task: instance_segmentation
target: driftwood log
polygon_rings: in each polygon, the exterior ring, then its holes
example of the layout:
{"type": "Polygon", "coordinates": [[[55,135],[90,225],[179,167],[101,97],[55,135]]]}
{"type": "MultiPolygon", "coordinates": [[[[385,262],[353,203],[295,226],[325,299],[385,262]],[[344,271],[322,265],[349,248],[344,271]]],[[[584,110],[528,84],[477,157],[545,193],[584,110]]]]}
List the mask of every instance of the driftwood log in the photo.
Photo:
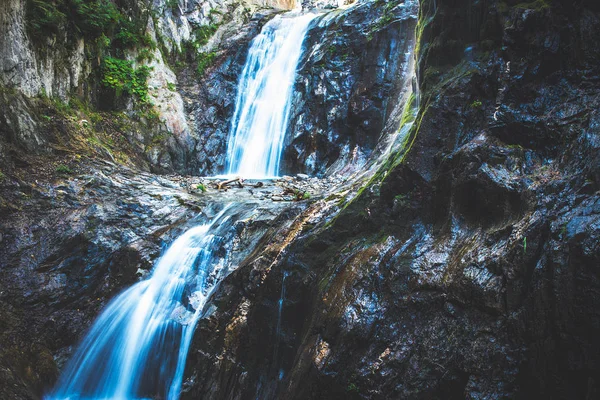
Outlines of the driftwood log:
{"type": "Polygon", "coordinates": [[[233,183],[237,183],[238,187],[243,188],[243,181],[244,181],[241,177],[237,177],[235,178],[220,182],[216,185],[218,190],[226,189],[228,185],[232,184],[233,183]]]}

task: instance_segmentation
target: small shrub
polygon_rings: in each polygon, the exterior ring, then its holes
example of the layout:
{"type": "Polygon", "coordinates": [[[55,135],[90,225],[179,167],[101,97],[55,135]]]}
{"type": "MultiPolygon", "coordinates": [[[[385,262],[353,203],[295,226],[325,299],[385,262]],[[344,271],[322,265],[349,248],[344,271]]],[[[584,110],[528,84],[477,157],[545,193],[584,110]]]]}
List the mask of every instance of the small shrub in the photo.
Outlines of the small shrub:
{"type": "Polygon", "coordinates": [[[171,92],[176,92],[176,85],[174,83],[170,82],[168,82],[167,85],[168,90],[173,91],[171,92]]]}
{"type": "Polygon", "coordinates": [[[347,392],[354,393],[358,393],[359,391],[357,384],[351,383],[347,386],[346,390],[347,392]]]}
{"type": "Polygon", "coordinates": [[[98,37],[102,35],[112,36],[112,34],[116,29],[120,21],[125,21],[125,17],[121,13],[114,3],[108,0],[70,0],[74,16],[73,21],[78,30],[86,36],[91,37],[98,37]]]}
{"type": "Polygon", "coordinates": [[[471,108],[478,109],[482,107],[482,102],[478,100],[476,100],[472,102],[470,106],[471,108]]]}
{"type": "Polygon", "coordinates": [[[201,183],[196,186],[196,189],[200,190],[202,192],[206,192],[207,190],[206,186],[203,184],[201,183]]]}
{"type": "Polygon", "coordinates": [[[62,164],[56,167],[55,171],[60,174],[72,174],[72,170],[67,166],[62,164]]]}
{"type": "Polygon", "coordinates": [[[60,3],[54,1],[32,0],[28,0],[26,8],[26,23],[34,40],[48,34],[55,34],[59,32],[60,27],[66,24],[67,20],[67,16],[60,8],[60,3]]]}
{"type": "Polygon", "coordinates": [[[206,45],[211,37],[212,37],[217,30],[219,26],[218,24],[211,24],[205,25],[199,27],[194,30],[194,34],[196,38],[195,43],[196,48],[206,45]]]}
{"type": "Polygon", "coordinates": [[[203,52],[204,53],[199,53],[197,57],[197,67],[196,71],[198,76],[200,77],[204,76],[205,73],[207,68],[211,66],[217,54],[214,52],[205,53],[203,52]]]}
{"type": "Polygon", "coordinates": [[[148,88],[147,81],[151,68],[147,66],[141,66],[135,69],[131,61],[110,57],[104,59],[102,70],[103,74],[102,83],[105,87],[113,88],[116,92],[117,96],[121,96],[123,92],[131,95],[135,95],[142,104],[149,104],[150,100],[148,94],[148,88]]]}
{"type": "Polygon", "coordinates": [[[154,53],[151,49],[147,48],[142,48],[138,53],[136,60],[137,62],[141,63],[145,61],[150,61],[154,60],[154,53]]]}
{"type": "Polygon", "coordinates": [[[179,5],[179,1],[177,0],[166,0],[165,3],[165,7],[168,9],[170,9],[174,12],[178,10],[179,5]]]}

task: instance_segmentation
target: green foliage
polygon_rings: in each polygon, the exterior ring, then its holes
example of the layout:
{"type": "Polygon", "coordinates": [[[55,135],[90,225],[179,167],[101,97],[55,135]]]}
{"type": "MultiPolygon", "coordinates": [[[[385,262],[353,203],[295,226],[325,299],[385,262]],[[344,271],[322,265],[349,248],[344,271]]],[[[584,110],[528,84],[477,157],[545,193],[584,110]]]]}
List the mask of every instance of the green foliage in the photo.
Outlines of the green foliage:
{"type": "Polygon", "coordinates": [[[60,174],[72,174],[72,170],[67,166],[63,164],[61,164],[56,167],[55,171],[60,174]]]}
{"type": "Polygon", "coordinates": [[[142,19],[132,19],[121,11],[113,1],[109,0],[27,0],[27,25],[33,39],[42,38],[46,35],[58,33],[62,26],[80,33],[85,37],[93,39],[98,39],[97,43],[101,51],[112,47],[120,49],[142,46],[153,47],[153,40],[145,33],[146,21],[142,19]]]}
{"type": "Polygon", "coordinates": [[[0,182],[4,180],[6,177],[6,176],[1,170],[0,172],[0,182]]]}
{"type": "Polygon", "coordinates": [[[150,61],[154,60],[154,51],[149,48],[142,48],[138,53],[137,58],[136,56],[136,61],[140,63],[146,61],[150,61]]]}
{"type": "Polygon", "coordinates": [[[482,102],[480,100],[476,100],[472,102],[470,106],[471,108],[478,109],[482,107],[482,102]]]}
{"type": "Polygon", "coordinates": [[[311,194],[306,191],[296,190],[294,190],[294,194],[295,198],[296,201],[307,200],[311,198],[311,194]]]}
{"type": "Polygon", "coordinates": [[[165,7],[172,10],[172,11],[176,11],[178,9],[179,1],[177,0],[166,0],[165,3],[165,7]]]}
{"type": "Polygon", "coordinates": [[[150,100],[148,94],[148,88],[147,81],[151,68],[147,66],[141,66],[135,69],[131,61],[110,57],[106,57],[103,62],[102,69],[102,84],[106,87],[114,89],[118,97],[125,93],[131,95],[135,95],[142,104],[149,104],[150,100]]]}
{"type": "Polygon", "coordinates": [[[196,186],[196,189],[200,190],[202,192],[206,192],[207,190],[206,186],[203,184],[201,183],[196,186]]]}
{"type": "Polygon", "coordinates": [[[524,237],[523,240],[523,253],[526,254],[527,250],[527,237],[524,237]]]}
{"type": "Polygon", "coordinates": [[[91,37],[98,37],[102,35],[111,36],[119,23],[126,20],[114,3],[108,0],[69,0],[73,14],[73,21],[78,30],[86,36],[91,37]]]}
{"type": "Polygon", "coordinates": [[[59,98],[56,97],[51,99],[52,104],[58,113],[59,113],[65,116],[70,115],[71,115],[73,110],[72,109],[69,103],[63,101],[59,98]]]}
{"type": "Polygon", "coordinates": [[[194,34],[196,39],[194,43],[196,48],[206,45],[211,37],[212,37],[217,30],[220,24],[210,24],[208,25],[200,26],[194,30],[194,34]]]}
{"type": "Polygon", "coordinates": [[[170,82],[168,82],[167,85],[168,90],[173,91],[171,92],[176,92],[176,85],[174,83],[170,82]]]}
{"type": "Polygon", "coordinates": [[[537,11],[540,11],[551,7],[551,4],[552,0],[535,0],[530,2],[522,3],[518,4],[513,7],[516,9],[529,9],[537,11]]]}
{"type": "Polygon", "coordinates": [[[105,50],[110,48],[112,43],[112,40],[103,33],[96,40],[97,45],[100,50],[105,50]]]}
{"type": "Polygon", "coordinates": [[[358,393],[359,391],[359,390],[358,386],[354,383],[349,383],[346,389],[347,392],[354,393],[358,393]]]}
{"type": "Polygon", "coordinates": [[[57,34],[61,26],[65,25],[67,18],[66,14],[61,9],[61,3],[57,1],[31,0],[27,0],[26,13],[27,26],[34,38],[42,37],[47,34],[57,34]]]}
{"type": "Polygon", "coordinates": [[[197,55],[197,67],[196,71],[198,76],[201,77],[203,76],[207,68],[211,66],[213,62],[217,55],[217,52],[202,52],[197,55]]]}

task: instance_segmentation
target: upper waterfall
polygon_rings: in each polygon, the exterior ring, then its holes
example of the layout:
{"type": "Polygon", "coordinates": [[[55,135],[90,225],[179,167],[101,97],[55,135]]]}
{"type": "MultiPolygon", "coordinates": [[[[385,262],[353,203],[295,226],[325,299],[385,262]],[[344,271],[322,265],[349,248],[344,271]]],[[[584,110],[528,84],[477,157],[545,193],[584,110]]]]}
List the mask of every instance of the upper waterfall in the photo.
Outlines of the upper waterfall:
{"type": "Polygon", "coordinates": [[[261,32],[251,43],[248,56],[238,85],[235,110],[230,130],[226,160],[226,173],[255,178],[278,176],[283,143],[289,119],[293,89],[296,76],[297,65],[301,56],[302,44],[310,23],[317,14],[306,14],[293,16],[279,15],[275,17],[264,26],[261,32]]]}

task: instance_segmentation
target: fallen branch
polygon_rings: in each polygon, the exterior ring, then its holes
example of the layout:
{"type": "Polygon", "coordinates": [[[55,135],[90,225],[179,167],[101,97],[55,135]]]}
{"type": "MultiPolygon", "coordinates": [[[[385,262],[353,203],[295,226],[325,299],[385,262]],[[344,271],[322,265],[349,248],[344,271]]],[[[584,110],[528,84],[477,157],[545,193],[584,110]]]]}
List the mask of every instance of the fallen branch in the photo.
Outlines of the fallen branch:
{"type": "Polygon", "coordinates": [[[240,177],[236,177],[236,178],[224,181],[221,182],[217,184],[217,189],[220,190],[221,190],[225,188],[232,183],[237,183],[239,188],[243,188],[243,182],[244,180],[240,177]]]}

